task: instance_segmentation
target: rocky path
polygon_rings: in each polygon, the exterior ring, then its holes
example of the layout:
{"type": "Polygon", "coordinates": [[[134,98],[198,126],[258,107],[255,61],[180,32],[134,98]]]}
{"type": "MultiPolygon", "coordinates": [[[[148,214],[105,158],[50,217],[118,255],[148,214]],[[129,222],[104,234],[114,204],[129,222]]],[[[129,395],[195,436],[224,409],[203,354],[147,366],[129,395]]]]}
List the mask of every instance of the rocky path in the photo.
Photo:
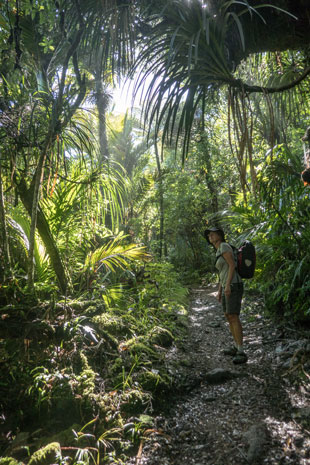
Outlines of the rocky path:
{"type": "Polygon", "coordinates": [[[262,316],[262,306],[254,299],[244,301],[244,311],[241,318],[244,326],[244,344],[250,360],[246,365],[234,366],[230,357],[225,357],[222,353],[223,348],[231,344],[231,338],[219,304],[215,297],[216,290],[214,286],[192,290],[192,299],[190,309],[190,323],[188,340],[183,348],[183,352],[172,355],[183,361],[187,382],[186,394],[176,396],[169,411],[157,417],[153,431],[141,444],[138,454],[128,465],[243,465],[251,463],[271,465],[310,465],[310,382],[308,378],[310,349],[309,332],[301,333],[288,328],[278,328],[262,316]],[[302,369],[303,379],[296,375],[302,369]]]}

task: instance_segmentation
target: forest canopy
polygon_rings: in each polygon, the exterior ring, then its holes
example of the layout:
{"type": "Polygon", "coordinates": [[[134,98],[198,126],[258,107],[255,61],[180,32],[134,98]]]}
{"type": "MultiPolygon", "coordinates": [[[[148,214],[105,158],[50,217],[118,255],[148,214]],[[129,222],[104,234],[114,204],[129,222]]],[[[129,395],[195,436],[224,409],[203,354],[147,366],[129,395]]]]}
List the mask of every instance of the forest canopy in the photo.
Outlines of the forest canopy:
{"type": "MultiPolygon", "coordinates": [[[[118,2],[50,1],[40,2],[8,0],[1,5],[1,97],[0,101],[1,121],[1,279],[4,284],[4,303],[24,292],[33,293],[36,285],[65,295],[88,290],[97,269],[120,270],[151,252],[184,268],[200,270],[206,253],[200,236],[206,222],[223,222],[234,236],[260,237],[260,247],[269,257],[263,261],[263,268],[277,269],[278,244],[270,254],[271,239],[277,241],[287,234],[292,239],[286,259],[300,260],[307,243],[307,187],[300,182],[300,173],[307,167],[308,140],[300,141],[308,125],[309,47],[308,2],[220,1],[118,2]],[[135,93],[141,95],[141,109],[122,118],[110,113],[111,90],[121,77],[134,77],[135,93]]],[[[305,293],[302,282],[276,294],[279,301],[296,303],[290,294],[305,293]]],[[[302,279],[305,261],[292,264],[294,282],[302,279]]],[[[302,315],[308,304],[302,304],[302,315]]]]}
{"type": "MultiPolygon", "coordinates": [[[[206,222],[223,222],[235,236],[261,236],[261,249],[272,247],[269,239],[288,234],[292,241],[289,257],[300,257],[307,242],[307,190],[300,181],[300,173],[308,166],[304,158],[310,142],[301,140],[308,125],[309,47],[309,7],[306,2],[221,1],[173,0],[168,2],[120,1],[8,1],[1,3],[1,97],[0,101],[1,121],[1,279],[4,284],[4,304],[21,292],[33,292],[36,285],[65,295],[88,290],[94,270],[123,268],[151,252],[172,261],[182,268],[200,269],[203,261],[201,233],[206,222]],[[134,93],[141,96],[141,109],[123,118],[110,114],[111,90],[121,77],[134,78],[134,93]]],[[[297,286],[291,285],[278,300],[291,302],[297,286]]],[[[277,252],[272,251],[262,267],[277,267],[277,252]]],[[[303,263],[298,263],[299,274],[293,276],[293,283],[302,276],[303,263]]]]}
{"type": "Polygon", "coordinates": [[[215,283],[213,252],[204,239],[204,230],[211,225],[224,228],[229,241],[237,245],[248,239],[257,246],[257,270],[248,288],[263,297],[266,314],[273,318],[305,324],[310,317],[310,293],[309,249],[310,233],[309,184],[300,174],[310,166],[309,109],[310,58],[310,6],[308,0],[272,0],[269,4],[260,0],[103,0],[2,0],[0,6],[0,344],[7,375],[0,403],[4,419],[10,423],[9,441],[20,426],[51,417],[51,408],[56,408],[55,428],[60,429],[62,407],[70,406],[78,422],[94,420],[99,411],[105,418],[99,429],[108,443],[126,425],[133,404],[142,410],[152,402],[150,396],[169,391],[172,376],[162,367],[161,348],[169,347],[184,334],[187,287],[193,283],[215,283]],[[134,102],[132,110],[122,115],[113,110],[113,89],[123,80],[132,81],[134,102]],[[13,379],[16,405],[9,396],[13,379]]]}

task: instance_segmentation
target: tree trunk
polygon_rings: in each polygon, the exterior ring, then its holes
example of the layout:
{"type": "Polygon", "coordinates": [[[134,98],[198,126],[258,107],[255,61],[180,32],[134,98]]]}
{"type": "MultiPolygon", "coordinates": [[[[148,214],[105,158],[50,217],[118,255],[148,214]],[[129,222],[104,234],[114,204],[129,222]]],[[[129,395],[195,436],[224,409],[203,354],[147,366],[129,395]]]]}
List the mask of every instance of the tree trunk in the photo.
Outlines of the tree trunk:
{"type": "MultiPolygon", "coordinates": [[[[53,237],[43,211],[39,205],[37,209],[36,225],[41,238],[43,242],[50,259],[51,265],[55,273],[62,293],[65,295],[70,284],[70,280],[64,266],[60,256],[59,251],[53,237]]],[[[29,215],[32,215],[33,197],[32,186],[28,190],[25,180],[21,180],[17,185],[18,193],[25,208],[29,215]]]]}
{"type": "Polygon", "coordinates": [[[34,178],[33,192],[31,210],[29,213],[31,218],[30,232],[29,237],[28,265],[28,288],[31,292],[33,290],[34,280],[34,254],[35,234],[37,222],[37,213],[39,204],[41,188],[41,181],[43,173],[46,156],[46,152],[49,146],[49,140],[47,140],[45,147],[40,155],[39,162],[37,166],[34,178]]]}
{"type": "Polygon", "coordinates": [[[160,225],[159,246],[159,256],[161,259],[163,250],[164,234],[164,209],[163,188],[163,183],[161,167],[159,154],[158,149],[157,141],[155,139],[154,143],[155,153],[158,172],[158,182],[159,190],[158,188],[159,197],[159,201],[160,221],[160,225]]]}
{"type": "Polygon", "coordinates": [[[211,158],[208,146],[208,142],[204,135],[201,135],[202,139],[200,143],[203,153],[206,170],[205,179],[207,187],[210,193],[211,199],[211,212],[215,214],[218,210],[218,201],[216,184],[213,177],[212,171],[212,167],[211,158]]]}
{"type": "MultiPolygon", "coordinates": [[[[274,0],[266,3],[273,7],[265,7],[257,10],[264,19],[264,21],[254,12],[250,18],[250,14],[245,14],[240,17],[244,34],[245,50],[241,45],[239,31],[236,24],[232,28],[226,42],[226,46],[228,50],[229,59],[234,67],[252,53],[271,51],[298,50],[303,50],[310,46],[310,5],[308,0],[274,0]],[[276,9],[277,7],[290,13],[290,15],[276,9]]],[[[252,0],[248,3],[253,7],[263,4],[261,0],[252,0]]],[[[238,10],[244,6],[235,5],[238,10]]],[[[219,7],[222,2],[218,2],[219,7]]]]}
{"type": "MultiPolygon", "coordinates": [[[[8,269],[9,273],[11,270],[11,264],[9,248],[9,243],[8,238],[6,221],[5,212],[4,197],[3,192],[2,175],[1,162],[0,158],[0,233],[1,231],[0,240],[1,240],[0,245],[1,249],[0,250],[0,254],[1,260],[3,264],[3,279],[8,269]]],[[[2,280],[2,270],[0,267],[0,283],[2,280]]]]}
{"type": "Polygon", "coordinates": [[[206,163],[207,168],[207,172],[205,177],[207,186],[211,196],[211,209],[212,213],[216,213],[218,210],[218,202],[216,185],[210,170],[211,170],[211,163],[209,159],[208,159],[206,163]]]}
{"type": "Polygon", "coordinates": [[[106,127],[106,115],[109,103],[109,98],[107,92],[105,92],[103,85],[103,80],[100,63],[98,59],[98,64],[94,73],[95,77],[96,99],[96,104],[98,112],[99,126],[99,145],[100,149],[99,158],[99,166],[102,166],[104,162],[108,162],[110,157],[109,151],[107,134],[106,127]]]}
{"type": "Polygon", "coordinates": [[[28,272],[28,287],[30,291],[33,289],[34,281],[34,253],[35,233],[38,222],[38,229],[43,241],[47,241],[46,248],[50,256],[51,262],[57,276],[61,290],[65,294],[67,290],[68,281],[66,275],[59,253],[48,226],[47,222],[40,222],[40,230],[39,227],[39,204],[45,164],[47,153],[57,135],[62,128],[66,126],[84,98],[86,92],[85,79],[82,79],[79,71],[76,51],[79,45],[82,35],[82,29],[80,27],[71,43],[62,66],[61,77],[59,83],[58,95],[53,103],[48,130],[43,148],[40,154],[38,164],[32,181],[30,190],[31,194],[31,200],[28,206],[27,210],[31,217],[31,223],[29,241],[28,272]],[[66,114],[64,114],[64,93],[66,85],[66,79],[70,60],[71,58],[76,75],[77,82],[79,86],[79,90],[74,103],[66,114]],[[61,115],[63,115],[63,121],[60,122],[61,115]]]}

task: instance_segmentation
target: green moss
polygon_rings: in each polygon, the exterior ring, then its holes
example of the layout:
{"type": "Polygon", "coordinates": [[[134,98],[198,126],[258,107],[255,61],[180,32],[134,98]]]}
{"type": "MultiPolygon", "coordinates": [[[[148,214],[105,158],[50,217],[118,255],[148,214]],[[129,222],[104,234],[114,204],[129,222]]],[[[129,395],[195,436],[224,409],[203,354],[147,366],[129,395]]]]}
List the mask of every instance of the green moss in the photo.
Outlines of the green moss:
{"type": "Polygon", "coordinates": [[[91,398],[93,402],[99,410],[101,418],[102,417],[106,417],[108,413],[111,409],[111,400],[108,396],[107,394],[103,395],[99,394],[92,394],[91,398]]]}
{"type": "Polygon", "coordinates": [[[112,334],[112,335],[117,336],[124,330],[124,324],[121,318],[117,316],[109,314],[110,313],[102,313],[101,315],[94,317],[94,321],[98,326],[99,330],[105,331],[112,334]]]}
{"type": "Polygon", "coordinates": [[[163,328],[159,326],[155,326],[149,333],[149,338],[151,343],[154,344],[159,345],[163,347],[169,347],[172,345],[174,338],[171,332],[167,329],[163,328]]]}
{"type": "Polygon", "coordinates": [[[89,397],[89,395],[94,393],[95,387],[95,382],[96,374],[90,367],[88,363],[88,360],[85,354],[81,351],[80,353],[80,357],[82,365],[82,370],[80,374],[76,377],[76,379],[78,383],[78,391],[80,395],[87,397],[89,397]]]}
{"type": "Polygon", "coordinates": [[[123,322],[126,326],[127,327],[133,325],[135,326],[137,323],[137,321],[135,317],[132,313],[128,313],[128,312],[120,316],[123,322]]]}
{"type": "Polygon", "coordinates": [[[61,452],[60,445],[58,442],[53,442],[55,443],[51,443],[35,452],[31,457],[29,462],[28,465],[49,465],[57,462],[61,456],[61,452]]]}
{"type": "Polygon", "coordinates": [[[149,428],[154,426],[154,418],[152,416],[144,414],[142,414],[138,416],[139,421],[143,427],[149,427],[149,428]]]}
{"type": "Polygon", "coordinates": [[[50,437],[46,438],[42,438],[38,441],[36,443],[38,447],[42,447],[44,443],[45,444],[58,442],[61,446],[70,446],[73,444],[76,437],[73,431],[79,431],[82,427],[81,425],[77,424],[73,424],[73,425],[66,429],[50,437]]]}
{"type": "Polygon", "coordinates": [[[123,392],[121,396],[121,405],[120,403],[121,411],[123,412],[136,414],[140,412],[142,413],[145,409],[145,405],[151,400],[151,396],[149,393],[143,392],[137,389],[130,389],[123,392]]]}
{"type": "Polygon", "coordinates": [[[169,380],[168,376],[163,376],[158,373],[154,370],[155,371],[145,371],[141,373],[139,373],[138,378],[138,383],[141,385],[142,389],[153,392],[158,391],[163,391],[169,388],[169,380]]]}
{"type": "Polygon", "coordinates": [[[141,355],[143,353],[153,357],[154,358],[158,358],[158,355],[155,350],[154,350],[150,347],[147,345],[143,343],[134,343],[136,344],[132,344],[130,348],[129,347],[130,352],[137,355],[141,355]]]}
{"type": "Polygon", "coordinates": [[[2,457],[4,458],[0,458],[0,465],[21,465],[22,463],[11,457],[2,457]]]}
{"type": "Polygon", "coordinates": [[[125,364],[124,365],[124,360],[119,357],[117,357],[114,361],[112,365],[109,366],[109,373],[113,374],[112,375],[112,376],[116,376],[120,374],[122,374],[123,367],[125,364]]]}
{"type": "Polygon", "coordinates": [[[104,301],[100,300],[89,300],[84,301],[72,300],[74,301],[64,302],[63,301],[64,305],[68,305],[73,309],[79,311],[83,311],[84,314],[89,311],[96,310],[98,313],[98,309],[100,311],[104,311],[105,307],[104,301]]]}
{"type": "Polygon", "coordinates": [[[93,305],[89,306],[85,311],[84,309],[83,315],[92,316],[96,314],[97,312],[98,314],[98,308],[96,306],[93,305]]]}
{"type": "Polygon", "coordinates": [[[140,336],[140,337],[130,339],[130,340],[126,341],[125,345],[126,345],[131,354],[140,355],[144,353],[149,355],[153,357],[154,358],[158,358],[158,355],[156,351],[149,346],[147,344],[144,336],[140,336]]]}
{"type": "MultiPolygon", "coordinates": [[[[113,336],[117,337],[132,334],[132,329],[136,330],[140,323],[134,315],[133,313],[129,312],[121,314],[109,313],[106,312],[93,318],[94,322],[103,334],[109,334],[111,338],[113,336]]],[[[114,311],[117,312],[117,310],[114,311]]]]}

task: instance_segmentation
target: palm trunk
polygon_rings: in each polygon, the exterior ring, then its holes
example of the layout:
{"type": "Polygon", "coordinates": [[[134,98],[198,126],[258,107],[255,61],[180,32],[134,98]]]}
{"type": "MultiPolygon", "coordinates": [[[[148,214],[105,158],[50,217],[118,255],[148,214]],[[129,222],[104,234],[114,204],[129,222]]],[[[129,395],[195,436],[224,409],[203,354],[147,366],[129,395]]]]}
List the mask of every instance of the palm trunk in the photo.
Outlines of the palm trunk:
{"type": "MultiPolygon", "coordinates": [[[[28,289],[32,292],[34,284],[34,254],[35,232],[37,227],[41,187],[44,173],[44,169],[47,153],[52,144],[57,132],[61,130],[61,126],[58,128],[60,116],[63,112],[64,94],[64,90],[66,86],[66,80],[69,63],[71,58],[75,70],[76,76],[80,88],[75,102],[65,116],[62,122],[64,128],[84,98],[86,90],[85,83],[85,79],[81,78],[78,67],[76,50],[80,42],[82,35],[82,27],[77,32],[68,50],[63,64],[57,97],[53,103],[52,113],[49,127],[44,146],[41,152],[32,183],[31,190],[31,207],[29,203],[27,210],[31,217],[31,223],[29,241],[28,272],[28,289]]],[[[43,241],[47,240],[46,248],[50,256],[51,262],[57,276],[62,292],[66,294],[68,282],[66,278],[65,271],[60,258],[58,250],[52,239],[50,231],[45,235],[45,226],[41,230],[43,237],[39,231],[43,241]],[[56,256],[56,263],[52,262],[56,256]]]]}
{"type": "Polygon", "coordinates": [[[49,147],[51,140],[50,134],[46,141],[45,146],[40,155],[39,161],[35,172],[34,181],[32,202],[30,215],[31,217],[31,222],[29,240],[28,265],[28,288],[31,292],[33,290],[34,282],[34,254],[35,234],[37,222],[37,215],[40,197],[42,179],[46,157],[46,153],[49,147]]]}
{"type": "Polygon", "coordinates": [[[201,148],[203,152],[206,169],[205,180],[208,189],[211,197],[211,212],[216,213],[219,209],[218,205],[217,186],[213,176],[213,171],[209,149],[207,140],[202,134],[201,148]]]}
{"type": "Polygon", "coordinates": [[[211,197],[211,209],[212,213],[216,213],[218,210],[218,202],[216,184],[213,177],[211,173],[212,167],[210,160],[211,159],[207,159],[206,161],[207,171],[205,178],[206,180],[206,184],[210,193],[211,197]]]}
{"type": "Polygon", "coordinates": [[[160,259],[162,256],[164,237],[164,209],[163,188],[163,183],[161,167],[159,154],[158,150],[157,141],[154,141],[154,144],[156,160],[158,172],[159,179],[158,180],[159,190],[158,188],[159,196],[159,202],[160,220],[159,251],[159,255],[160,259]]]}
{"type": "Polygon", "coordinates": [[[5,276],[7,269],[10,273],[11,269],[11,263],[9,249],[9,243],[8,238],[6,221],[5,212],[4,197],[3,192],[2,175],[1,162],[0,158],[0,230],[1,234],[0,239],[1,240],[0,245],[2,250],[1,254],[3,258],[2,264],[3,263],[3,273],[5,276]]]}
{"type": "MultiPolygon", "coordinates": [[[[42,210],[38,204],[36,215],[36,226],[50,259],[51,265],[55,273],[62,293],[65,295],[70,285],[70,280],[63,263],[56,244],[49,227],[48,223],[42,210]]],[[[29,215],[31,216],[33,208],[34,198],[32,188],[27,189],[26,182],[22,179],[17,185],[18,193],[25,208],[29,215]]],[[[32,262],[33,264],[33,257],[32,262]]]]}
{"type": "MultiPolygon", "coordinates": [[[[95,74],[96,104],[98,113],[99,127],[98,134],[99,142],[99,146],[98,165],[101,169],[105,163],[109,166],[110,153],[109,152],[108,140],[106,126],[106,114],[108,106],[109,100],[107,95],[103,88],[102,79],[102,73],[101,68],[98,63],[96,67],[95,74]]],[[[113,226],[111,211],[107,211],[105,218],[105,225],[112,230],[113,226]]],[[[100,189],[103,199],[104,197],[104,189],[100,184],[100,189]]]]}
{"type": "Polygon", "coordinates": [[[104,90],[102,83],[102,74],[101,69],[98,64],[95,71],[95,77],[96,99],[96,104],[98,112],[99,126],[99,145],[100,149],[99,158],[99,166],[101,167],[104,162],[108,162],[110,157],[109,152],[108,141],[106,127],[106,115],[109,102],[109,99],[107,94],[104,90]]]}

